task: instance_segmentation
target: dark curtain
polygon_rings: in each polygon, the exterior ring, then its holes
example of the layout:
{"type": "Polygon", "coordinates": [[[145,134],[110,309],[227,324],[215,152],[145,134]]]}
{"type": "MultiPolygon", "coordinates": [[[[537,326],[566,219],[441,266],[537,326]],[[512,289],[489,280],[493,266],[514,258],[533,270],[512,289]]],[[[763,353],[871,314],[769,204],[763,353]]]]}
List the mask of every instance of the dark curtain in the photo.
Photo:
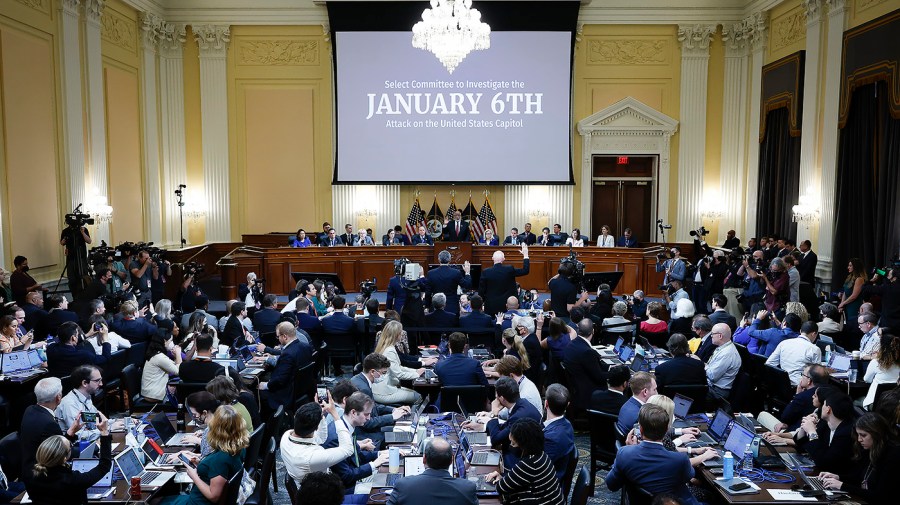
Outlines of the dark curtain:
{"type": "Polygon", "coordinates": [[[765,135],[760,145],[759,166],[759,174],[756,230],[759,235],[775,234],[780,237],[796,239],[796,224],[792,220],[792,208],[799,200],[800,150],[801,136],[790,137],[789,109],[782,107],[767,113],[765,135]]]}
{"type": "Polygon", "coordinates": [[[900,119],[892,118],[889,113],[887,88],[884,81],[858,87],[853,93],[847,123],[840,133],[836,193],[833,268],[833,288],[842,283],[849,258],[859,257],[867,269],[884,265],[897,255],[900,244],[900,234],[896,228],[899,222],[897,199],[900,188],[900,119]]]}

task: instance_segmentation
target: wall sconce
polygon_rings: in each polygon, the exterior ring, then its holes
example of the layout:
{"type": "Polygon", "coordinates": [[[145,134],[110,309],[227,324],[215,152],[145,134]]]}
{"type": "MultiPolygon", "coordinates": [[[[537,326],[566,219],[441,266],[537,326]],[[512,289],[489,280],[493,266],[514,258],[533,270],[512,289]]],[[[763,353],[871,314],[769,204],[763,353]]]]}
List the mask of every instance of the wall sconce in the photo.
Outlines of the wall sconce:
{"type": "Polygon", "coordinates": [[[113,214],[113,208],[108,203],[107,197],[99,194],[99,190],[97,188],[93,188],[91,196],[85,210],[99,223],[103,223],[107,224],[112,222],[113,214]]]}
{"type": "Polygon", "coordinates": [[[206,210],[201,206],[193,202],[187,201],[184,206],[184,216],[191,221],[195,223],[206,216],[206,210]]]}
{"type": "Polygon", "coordinates": [[[812,225],[818,223],[820,216],[820,210],[813,195],[808,188],[807,193],[799,197],[799,204],[792,207],[792,221],[801,224],[808,228],[812,225]]]}

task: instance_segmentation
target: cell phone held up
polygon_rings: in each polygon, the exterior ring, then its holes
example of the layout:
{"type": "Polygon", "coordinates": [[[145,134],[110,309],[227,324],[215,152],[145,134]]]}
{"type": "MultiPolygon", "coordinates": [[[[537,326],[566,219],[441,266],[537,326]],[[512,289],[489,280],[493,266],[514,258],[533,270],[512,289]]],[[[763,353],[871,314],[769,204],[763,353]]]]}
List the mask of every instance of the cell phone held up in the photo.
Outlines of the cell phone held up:
{"type": "Polygon", "coordinates": [[[178,457],[184,464],[185,466],[193,469],[196,468],[196,467],[187,456],[183,454],[179,454],[178,457]]]}
{"type": "Polygon", "coordinates": [[[319,403],[323,403],[327,402],[327,388],[323,385],[318,385],[316,389],[317,391],[317,399],[319,403]]]}
{"type": "Polygon", "coordinates": [[[87,423],[96,423],[98,419],[98,415],[97,413],[89,412],[82,412],[81,414],[81,418],[82,422],[87,423]]]}

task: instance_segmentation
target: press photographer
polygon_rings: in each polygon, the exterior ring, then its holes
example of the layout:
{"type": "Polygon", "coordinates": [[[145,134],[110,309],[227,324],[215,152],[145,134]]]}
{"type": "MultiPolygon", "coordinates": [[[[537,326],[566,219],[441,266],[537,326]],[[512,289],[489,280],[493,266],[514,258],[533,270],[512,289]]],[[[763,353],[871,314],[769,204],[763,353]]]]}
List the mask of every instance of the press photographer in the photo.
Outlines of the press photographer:
{"type": "Polygon", "coordinates": [[[764,272],[768,269],[768,264],[765,259],[765,252],[761,249],[753,252],[751,256],[744,255],[741,266],[736,273],[743,278],[743,293],[737,298],[743,308],[743,313],[749,313],[755,303],[761,302],[766,293],[766,286],[764,280],[764,272]]]}
{"type": "Polygon", "coordinates": [[[196,307],[196,298],[204,294],[201,289],[196,283],[196,276],[204,271],[204,265],[195,261],[191,261],[180,265],[182,272],[182,284],[180,288],[180,304],[182,311],[186,313],[194,311],[196,307]]]}
{"type": "Polygon", "coordinates": [[[577,255],[573,252],[571,256],[562,259],[558,268],[558,273],[552,277],[548,283],[551,302],[551,309],[556,316],[564,320],[567,324],[571,322],[570,315],[570,310],[577,305],[584,305],[589,303],[589,293],[583,290],[580,282],[583,278],[584,264],[577,260],[577,255]]]}
{"type": "Polygon", "coordinates": [[[865,285],[862,290],[862,296],[866,296],[872,294],[880,294],[882,298],[881,303],[882,313],[879,323],[879,327],[896,328],[900,327],[900,282],[896,279],[900,273],[900,263],[895,259],[891,265],[875,270],[874,274],[871,280],[874,284],[865,285]]]}
{"type": "Polygon", "coordinates": [[[679,280],[683,285],[687,272],[687,264],[681,256],[681,249],[677,246],[673,246],[666,252],[662,252],[657,255],[656,272],[665,272],[664,285],[659,288],[664,291],[671,280],[679,280]]]}
{"type": "Polygon", "coordinates": [[[70,290],[74,296],[78,296],[87,286],[90,281],[88,265],[87,244],[92,244],[92,239],[85,225],[94,225],[94,219],[81,211],[82,204],[80,204],[70,213],[65,215],[66,228],[61,232],[60,245],[64,246],[66,258],[65,272],[67,276],[70,290]]]}
{"type": "Polygon", "coordinates": [[[763,300],[767,310],[774,314],[780,319],[784,317],[783,308],[790,298],[789,277],[784,261],[780,258],[774,258],[771,261],[767,272],[749,268],[748,273],[752,279],[761,278],[765,285],[765,292],[763,300]]]}

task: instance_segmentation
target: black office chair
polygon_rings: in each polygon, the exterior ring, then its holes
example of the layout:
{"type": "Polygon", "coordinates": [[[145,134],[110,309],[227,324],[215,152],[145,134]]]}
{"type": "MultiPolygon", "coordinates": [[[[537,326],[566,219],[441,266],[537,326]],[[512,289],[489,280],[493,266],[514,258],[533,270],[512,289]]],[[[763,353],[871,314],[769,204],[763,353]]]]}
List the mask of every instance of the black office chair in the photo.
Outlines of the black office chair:
{"type": "Polygon", "coordinates": [[[458,402],[471,414],[485,410],[487,396],[485,387],[480,385],[473,385],[471,386],[443,386],[441,389],[441,407],[444,411],[453,412],[459,412],[458,402]]]}
{"type": "Polygon", "coordinates": [[[773,410],[780,413],[794,397],[794,389],[791,384],[788,372],[771,365],[765,365],[760,370],[760,382],[766,393],[766,399],[769,409],[773,410]]]}
{"type": "Polygon", "coordinates": [[[299,490],[297,485],[293,478],[288,474],[286,474],[284,483],[292,505],[298,505],[296,496],[299,490]]]}
{"type": "Polygon", "coordinates": [[[572,505],[586,505],[588,498],[592,492],[591,488],[593,479],[591,475],[589,475],[587,465],[583,465],[577,477],[569,504],[572,505]]]}
{"type": "Polygon", "coordinates": [[[482,348],[487,350],[492,353],[497,349],[499,342],[495,329],[486,329],[482,331],[470,331],[467,333],[469,346],[471,348],[482,348]]]}
{"type": "Polygon", "coordinates": [[[560,483],[560,484],[564,500],[569,494],[579,458],[579,452],[576,446],[571,451],[567,466],[560,483]]]}
{"type": "Polygon", "coordinates": [[[265,428],[265,424],[263,423],[250,434],[248,447],[245,454],[244,469],[252,474],[259,467],[260,451],[264,440],[265,428]]]}
{"type": "Polygon", "coordinates": [[[315,392],[318,376],[317,364],[313,361],[295,371],[292,395],[291,410],[292,412],[304,404],[314,400],[315,396],[315,392]]]}
{"type": "Polygon", "coordinates": [[[872,405],[871,410],[875,411],[879,406],[883,395],[894,389],[899,386],[894,382],[889,383],[882,383],[877,385],[876,387],[873,404],[872,405]]]}
{"type": "Polygon", "coordinates": [[[327,343],[328,354],[327,358],[330,363],[335,376],[341,375],[341,369],[339,365],[335,365],[335,359],[345,360],[353,364],[360,361],[358,341],[356,333],[325,333],[323,342],[327,343]]]}
{"type": "Polygon", "coordinates": [[[639,335],[647,340],[653,346],[665,349],[669,336],[670,336],[668,331],[657,332],[653,332],[639,331],[639,335]]]}
{"type": "Polygon", "coordinates": [[[240,468],[228,481],[225,491],[219,501],[217,505],[229,505],[237,503],[238,498],[243,475],[244,469],[240,468]]]}
{"type": "Polygon", "coordinates": [[[615,443],[620,437],[616,423],[619,415],[588,409],[587,413],[590,427],[590,467],[592,479],[590,483],[590,495],[594,494],[594,477],[599,469],[610,469],[615,459],[617,450],[615,443]]]}
{"type": "Polygon", "coordinates": [[[695,384],[693,385],[673,385],[659,386],[658,393],[669,398],[674,398],[676,393],[693,399],[689,413],[699,413],[706,412],[706,401],[708,393],[708,384],[695,384]]]}
{"type": "Polygon", "coordinates": [[[144,341],[139,343],[133,343],[131,347],[126,351],[128,352],[127,363],[131,364],[140,369],[146,360],[145,359],[146,347],[147,345],[144,341]]]}
{"type": "Polygon", "coordinates": [[[259,474],[259,479],[257,483],[255,491],[247,500],[244,505],[271,505],[273,502],[273,497],[269,490],[269,481],[273,480],[271,476],[275,475],[275,481],[277,477],[275,466],[275,461],[276,451],[274,438],[269,438],[267,444],[263,462],[259,474]]]}
{"type": "MultiPolygon", "coordinates": [[[[122,370],[121,377],[121,381],[129,406],[131,413],[148,411],[157,404],[144,400],[140,394],[141,388],[141,377],[140,372],[134,364],[129,364],[122,370]]],[[[159,407],[165,407],[168,402],[163,402],[159,407]]]]}
{"type": "MultiPolygon", "coordinates": [[[[103,366],[102,376],[103,380],[104,401],[108,398],[109,394],[121,388],[121,372],[128,363],[128,349],[121,349],[111,354],[107,364],[103,366]]],[[[104,405],[104,411],[110,411],[105,404],[104,405]]]]}
{"type": "Polygon", "coordinates": [[[7,476],[11,479],[16,479],[22,473],[22,445],[17,431],[8,434],[0,440],[0,465],[7,476]]]}
{"type": "Polygon", "coordinates": [[[646,490],[630,482],[625,482],[621,496],[621,501],[622,505],[651,505],[653,498],[653,494],[646,490]]]}

